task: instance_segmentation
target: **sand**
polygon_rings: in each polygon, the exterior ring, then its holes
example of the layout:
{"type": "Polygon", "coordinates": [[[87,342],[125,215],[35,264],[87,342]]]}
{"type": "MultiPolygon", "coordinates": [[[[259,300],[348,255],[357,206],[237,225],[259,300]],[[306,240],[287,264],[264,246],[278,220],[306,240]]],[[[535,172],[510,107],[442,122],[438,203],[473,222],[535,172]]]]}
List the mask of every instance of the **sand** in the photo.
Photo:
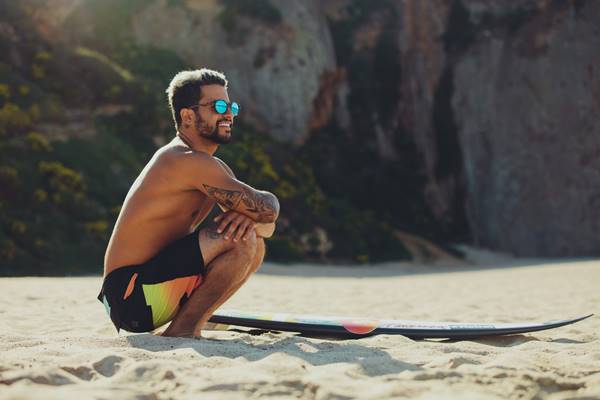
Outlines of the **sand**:
{"type": "Polygon", "coordinates": [[[421,265],[406,263],[390,263],[366,267],[297,265],[289,266],[266,264],[224,307],[249,311],[284,312],[423,320],[478,322],[548,321],[596,313],[594,317],[570,326],[529,334],[464,341],[414,341],[401,336],[382,335],[352,340],[330,340],[302,337],[292,333],[267,332],[257,335],[235,331],[211,331],[202,339],[165,338],[147,334],[117,333],[96,298],[100,277],[36,278],[0,278],[0,399],[244,399],[248,398],[365,399],[404,398],[431,399],[541,399],[600,399],[600,261],[515,260],[499,257],[475,257],[477,266],[421,265]]]}

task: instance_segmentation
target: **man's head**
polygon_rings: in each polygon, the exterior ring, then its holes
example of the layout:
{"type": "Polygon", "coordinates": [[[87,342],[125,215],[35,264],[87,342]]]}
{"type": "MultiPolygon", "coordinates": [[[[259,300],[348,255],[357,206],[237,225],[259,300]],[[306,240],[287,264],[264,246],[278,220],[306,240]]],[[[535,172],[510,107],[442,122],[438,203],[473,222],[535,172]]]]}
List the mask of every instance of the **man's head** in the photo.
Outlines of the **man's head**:
{"type": "Polygon", "coordinates": [[[227,91],[227,80],[223,73],[204,68],[199,70],[183,71],[175,75],[166,91],[176,127],[180,133],[190,134],[204,138],[216,143],[228,143],[231,139],[231,127],[234,116],[229,106],[223,114],[216,111],[221,109],[215,106],[215,101],[222,100],[229,104],[229,99],[227,91]]]}

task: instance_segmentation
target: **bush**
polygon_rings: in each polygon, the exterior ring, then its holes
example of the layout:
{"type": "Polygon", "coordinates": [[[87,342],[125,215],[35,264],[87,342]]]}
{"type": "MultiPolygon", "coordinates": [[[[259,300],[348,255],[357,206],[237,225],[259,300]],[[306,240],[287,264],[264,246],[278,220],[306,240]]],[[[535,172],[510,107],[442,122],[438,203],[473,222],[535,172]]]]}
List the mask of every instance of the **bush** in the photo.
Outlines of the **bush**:
{"type": "Polygon", "coordinates": [[[85,184],[81,174],[65,166],[59,162],[47,162],[43,161],[39,163],[38,168],[39,172],[47,179],[50,188],[60,192],[64,192],[76,194],[82,193],[85,189],[85,184]]]}
{"type": "Polygon", "coordinates": [[[26,129],[32,126],[33,121],[29,113],[22,109],[14,103],[6,102],[0,109],[0,135],[8,133],[12,131],[18,131],[26,129]]]}
{"type": "Polygon", "coordinates": [[[25,140],[32,151],[37,152],[48,152],[52,151],[52,147],[47,139],[42,135],[38,133],[34,132],[30,132],[30,133],[26,135],[25,140]]]}

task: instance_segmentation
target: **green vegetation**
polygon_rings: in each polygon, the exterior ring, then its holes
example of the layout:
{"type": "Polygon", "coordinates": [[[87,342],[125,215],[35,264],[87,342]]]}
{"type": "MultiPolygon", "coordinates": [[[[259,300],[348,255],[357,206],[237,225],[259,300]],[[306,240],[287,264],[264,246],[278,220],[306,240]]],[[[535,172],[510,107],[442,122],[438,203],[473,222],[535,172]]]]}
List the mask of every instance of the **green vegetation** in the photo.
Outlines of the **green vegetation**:
{"type": "Polygon", "coordinates": [[[170,116],[164,106],[165,77],[182,68],[184,63],[169,52],[120,43],[113,52],[103,53],[101,48],[75,48],[51,47],[38,37],[26,16],[27,11],[14,4],[7,15],[22,24],[14,26],[19,38],[19,49],[10,49],[21,64],[16,66],[8,59],[0,61],[0,203],[0,274],[59,274],[101,270],[104,250],[122,200],[131,182],[155,148],[152,137],[159,137],[171,132],[170,116]],[[118,108],[116,112],[102,113],[95,112],[104,105],[118,108]],[[91,136],[83,134],[82,130],[91,129],[96,133],[91,136]],[[88,128],[85,121],[95,114],[95,119],[88,128]]]}

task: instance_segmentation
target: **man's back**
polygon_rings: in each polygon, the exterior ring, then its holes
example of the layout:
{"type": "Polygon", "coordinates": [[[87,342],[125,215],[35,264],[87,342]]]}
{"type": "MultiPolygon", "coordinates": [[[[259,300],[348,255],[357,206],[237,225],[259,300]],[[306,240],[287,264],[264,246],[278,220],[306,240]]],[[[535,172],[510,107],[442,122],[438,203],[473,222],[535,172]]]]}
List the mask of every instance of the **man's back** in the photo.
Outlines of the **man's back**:
{"type": "Polygon", "coordinates": [[[105,254],[104,267],[105,276],[116,268],[145,262],[171,242],[191,233],[216,203],[200,191],[188,185],[188,177],[182,177],[180,165],[191,151],[176,138],[158,150],[139,175],[128,192],[117,220],[105,254]]]}

